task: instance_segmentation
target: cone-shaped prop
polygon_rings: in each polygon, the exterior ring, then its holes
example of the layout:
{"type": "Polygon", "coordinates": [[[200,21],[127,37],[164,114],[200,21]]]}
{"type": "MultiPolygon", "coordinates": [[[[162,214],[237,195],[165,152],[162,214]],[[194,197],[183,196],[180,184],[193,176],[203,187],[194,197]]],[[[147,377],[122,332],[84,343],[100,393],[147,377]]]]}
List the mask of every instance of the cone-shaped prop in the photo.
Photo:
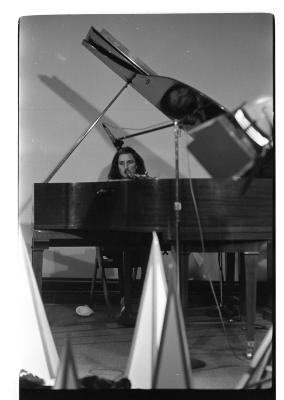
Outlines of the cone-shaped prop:
{"type": "Polygon", "coordinates": [[[69,337],[67,336],[62,352],[62,354],[58,371],[55,384],[53,389],[78,389],[79,385],[77,373],[74,358],[72,349],[69,337]]]}
{"type": "Polygon", "coordinates": [[[45,311],[36,281],[26,246],[22,234],[21,230],[19,230],[19,277],[19,289],[21,301],[19,305],[20,335],[20,368],[44,380],[46,385],[53,385],[59,363],[59,359],[45,311]]]}
{"type": "Polygon", "coordinates": [[[167,296],[167,285],[158,237],[154,231],[149,259],[138,312],[137,320],[136,324],[126,371],[126,375],[131,383],[131,388],[152,389],[152,382],[162,330],[167,296]]]}
{"type": "Polygon", "coordinates": [[[173,271],[173,267],[170,267],[169,274],[169,290],[163,327],[157,361],[153,379],[153,388],[168,389],[187,389],[193,387],[192,378],[192,374],[187,340],[184,320],[180,300],[176,292],[176,285],[173,271]]]}
{"type": "Polygon", "coordinates": [[[272,347],[273,327],[271,326],[257,350],[250,363],[249,369],[244,374],[239,382],[236,387],[236,389],[244,389],[251,388],[266,389],[271,388],[272,384],[272,347]]]}

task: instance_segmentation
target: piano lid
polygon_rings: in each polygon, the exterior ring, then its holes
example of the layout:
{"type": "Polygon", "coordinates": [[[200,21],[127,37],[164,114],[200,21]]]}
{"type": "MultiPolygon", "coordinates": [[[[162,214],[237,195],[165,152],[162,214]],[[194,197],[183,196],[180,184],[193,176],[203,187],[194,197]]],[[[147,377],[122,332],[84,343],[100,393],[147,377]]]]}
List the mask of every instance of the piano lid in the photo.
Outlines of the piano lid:
{"type": "Polygon", "coordinates": [[[86,37],[82,43],[87,48],[113,71],[129,84],[152,104],[170,119],[188,127],[195,127],[203,123],[224,113],[229,114],[229,112],[222,106],[201,92],[188,85],[169,77],[159,76],[143,62],[139,59],[132,56],[127,48],[112,36],[105,30],[98,32],[95,28],[91,27],[86,37]]]}
{"type": "Polygon", "coordinates": [[[149,75],[155,75],[157,74],[138,58],[132,56],[127,48],[110,34],[109,32],[104,29],[99,33],[94,27],[91,27],[86,37],[81,43],[88,49],[126,82],[130,82],[136,74],[149,75]]]}

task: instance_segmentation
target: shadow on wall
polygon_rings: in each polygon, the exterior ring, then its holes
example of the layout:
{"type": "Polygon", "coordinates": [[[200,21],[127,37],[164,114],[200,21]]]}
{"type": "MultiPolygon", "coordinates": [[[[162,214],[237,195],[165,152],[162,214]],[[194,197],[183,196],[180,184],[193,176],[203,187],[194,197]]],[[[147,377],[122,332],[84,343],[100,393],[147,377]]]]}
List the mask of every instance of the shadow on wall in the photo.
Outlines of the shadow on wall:
{"type": "MultiPolygon", "coordinates": [[[[51,90],[59,96],[85,119],[91,124],[98,118],[101,112],[76,92],[68,86],[61,80],[55,76],[51,77],[44,75],[39,75],[40,81],[46,85],[51,90]]],[[[128,145],[134,148],[144,159],[146,153],[149,166],[153,164],[152,160],[154,160],[155,168],[159,171],[163,171],[163,176],[174,177],[174,167],[159,157],[150,149],[132,137],[131,139],[124,141],[124,145],[128,145]]],[[[107,135],[100,122],[96,127],[96,128],[100,133],[105,141],[114,148],[114,155],[116,150],[116,149],[107,135]]],[[[106,180],[110,166],[110,165],[103,169],[98,180],[106,180]]],[[[115,122],[113,121],[105,115],[102,119],[107,125],[116,126],[115,122]]],[[[123,133],[123,137],[127,135],[127,132],[122,130],[119,126],[116,127],[123,133]]],[[[150,175],[155,176],[155,171],[149,171],[150,175]]]]}
{"type": "MultiPolygon", "coordinates": [[[[75,277],[88,278],[92,276],[94,271],[95,262],[95,258],[96,252],[94,247],[84,248],[72,248],[72,253],[70,254],[70,249],[65,248],[56,250],[52,248],[52,251],[46,251],[44,255],[44,262],[46,266],[50,263],[58,267],[52,274],[52,278],[61,277],[75,277]]],[[[46,274],[44,275],[48,276],[51,274],[46,274]]]]}
{"type": "MultiPolygon", "coordinates": [[[[39,75],[39,79],[50,89],[64,100],[91,124],[99,116],[100,112],[81,96],[59,79],[56,77],[50,77],[43,75],[39,75]]],[[[174,177],[174,168],[166,162],[160,158],[153,152],[138,141],[132,138],[126,144],[133,147],[143,158],[146,153],[148,162],[146,168],[149,169],[149,165],[153,165],[155,163],[155,168],[159,171],[163,171],[163,176],[170,177],[174,177]]],[[[19,210],[19,219],[21,222],[21,216],[27,208],[31,205],[32,199],[32,193],[21,206],[19,210]]],[[[100,133],[105,141],[111,146],[112,146],[115,154],[116,149],[111,143],[110,139],[107,137],[105,131],[99,123],[96,128],[100,133]]],[[[99,181],[107,180],[108,173],[110,168],[110,164],[104,167],[99,176],[99,181]]],[[[115,126],[115,122],[108,117],[104,116],[103,120],[109,125],[115,126]]],[[[152,176],[156,176],[155,171],[149,170],[149,174],[152,176]]],[[[128,135],[125,131],[123,136],[128,135]]]]}
{"type": "MultiPolygon", "coordinates": [[[[54,251],[45,251],[44,256],[45,263],[44,270],[45,274],[51,272],[52,276],[78,276],[78,272],[81,271],[83,276],[91,276],[92,274],[95,257],[95,249],[87,249],[82,252],[82,248],[75,250],[65,249],[54,251]],[[66,250],[67,254],[64,254],[66,250]]],[[[81,96],[56,77],[49,77],[41,74],[38,79],[59,96],[87,120],[91,123],[99,116],[100,112],[81,96]]],[[[148,169],[151,176],[156,176],[155,171],[149,170],[149,165],[155,164],[157,171],[163,171],[163,176],[174,177],[175,172],[173,167],[168,163],[159,157],[153,152],[139,141],[131,137],[125,144],[134,148],[144,158],[147,153],[147,163],[146,168],[148,169]]],[[[194,261],[189,259],[190,269],[190,275],[194,278],[201,279],[202,275],[199,270],[196,270],[196,266],[194,261]]],[[[32,230],[32,226],[25,226],[25,240],[30,250],[32,230]]],[[[114,154],[116,150],[100,124],[96,128],[102,135],[105,141],[111,146],[113,146],[114,154]]],[[[99,176],[100,181],[106,180],[110,167],[109,163],[101,172],[99,176]]],[[[32,196],[22,205],[19,211],[19,218],[21,221],[21,214],[24,210],[32,201],[32,196]]],[[[115,127],[115,123],[108,117],[104,117],[104,122],[115,127]]]]}

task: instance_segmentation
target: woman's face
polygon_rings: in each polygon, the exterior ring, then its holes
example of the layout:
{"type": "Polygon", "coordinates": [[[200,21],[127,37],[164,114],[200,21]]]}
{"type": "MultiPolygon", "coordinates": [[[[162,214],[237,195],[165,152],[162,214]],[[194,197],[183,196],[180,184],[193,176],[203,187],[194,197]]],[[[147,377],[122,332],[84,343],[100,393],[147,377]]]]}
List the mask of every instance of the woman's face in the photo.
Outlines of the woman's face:
{"type": "Polygon", "coordinates": [[[118,166],[120,174],[123,178],[130,178],[135,174],[137,167],[136,162],[133,155],[130,153],[126,153],[128,154],[121,154],[118,159],[118,166]]]}

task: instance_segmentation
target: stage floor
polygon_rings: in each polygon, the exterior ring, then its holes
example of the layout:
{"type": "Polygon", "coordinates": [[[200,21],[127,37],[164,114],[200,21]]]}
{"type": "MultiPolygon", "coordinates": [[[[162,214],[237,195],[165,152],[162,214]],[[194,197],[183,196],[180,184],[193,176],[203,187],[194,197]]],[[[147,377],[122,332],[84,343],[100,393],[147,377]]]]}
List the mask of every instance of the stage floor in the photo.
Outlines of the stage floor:
{"type": "MultiPolygon", "coordinates": [[[[93,307],[95,313],[88,317],[80,317],[75,312],[75,308],[80,304],[45,304],[47,314],[59,356],[62,350],[67,333],[71,342],[79,378],[89,375],[95,375],[99,377],[113,380],[121,378],[124,374],[129,354],[134,328],[126,328],[118,326],[114,319],[110,319],[107,315],[106,308],[102,303],[93,307]]],[[[190,356],[206,363],[205,367],[193,370],[193,381],[195,389],[233,389],[247,370],[250,362],[245,358],[246,341],[245,323],[237,317],[231,323],[225,318],[226,336],[223,330],[219,317],[214,315],[214,306],[191,305],[185,312],[185,320],[190,356]]],[[[263,310],[258,308],[256,322],[256,345],[259,345],[271,325],[271,321],[263,319],[263,310]]],[[[118,310],[118,306],[114,306],[114,315],[118,310]]]]}

